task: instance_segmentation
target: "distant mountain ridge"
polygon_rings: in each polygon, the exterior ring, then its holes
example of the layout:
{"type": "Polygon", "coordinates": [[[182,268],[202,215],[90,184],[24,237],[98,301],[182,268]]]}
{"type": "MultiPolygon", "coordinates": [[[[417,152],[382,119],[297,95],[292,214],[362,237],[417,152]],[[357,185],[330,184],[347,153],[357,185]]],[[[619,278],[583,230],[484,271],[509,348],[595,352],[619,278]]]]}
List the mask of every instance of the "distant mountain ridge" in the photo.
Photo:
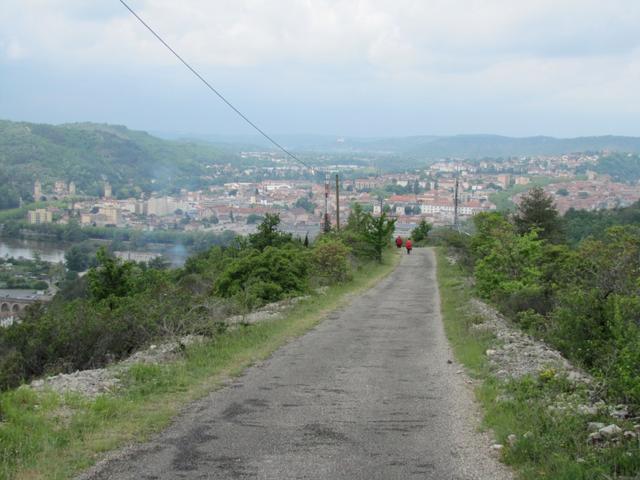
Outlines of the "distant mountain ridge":
{"type": "MultiPolygon", "coordinates": [[[[275,150],[265,139],[255,135],[195,135],[163,134],[163,138],[122,126],[92,123],[77,123],[54,125],[0,120],[0,209],[16,206],[20,198],[29,199],[35,178],[42,180],[46,190],[57,180],[74,181],[78,191],[93,195],[100,194],[105,180],[112,184],[114,193],[121,196],[137,196],[143,191],[174,190],[178,188],[202,188],[202,176],[208,175],[207,165],[218,163],[248,164],[256,160],[240,158],[239,152],[250,150],[275,150]]],[[[370,162],[378,167],[390,169],[413,168],[441,158],[470,158],[546,155],[591,151],[610,151],[640,154],[640,137],[606,136],[581,137],[565,139],[541,136],[517,138],[494,135],[418,136],[387,138],[342,137],[330,135],[274,135],[275,139],[292,151],[307,155],[312,163],[325,164],[332,162],[355,163],[370,162]],[[313,156],[320,152],[337,154],[332,157],[313,156]]],[[[628,161],[621,157],[614,161],[608,170],[626,171],[628,161]]]]}
{"type": "MultiPolygon", "coordinates": [[[[471,135],[433,136],[433,135],[379,138],[345,137],[325,135],[272,135],[277,141],[289,148],[301,151],[321,151],[346,153],[350,152],[420,156],[424,158],[433,159],[448,157],[475,158],[563,154],[590,151],[615,151],[633,153],[640,153],[640,137],[616,136],[612,135],[569,138],[558,138],[546,136],[513,137],[485,134],[471,135]]],[[[202,135],[198,136],[176,135],[172,137],[194,139],[220,145],[241,144],[249,148],[271,148],[270,144],[260,136],[246,135],[202,135]]]]}

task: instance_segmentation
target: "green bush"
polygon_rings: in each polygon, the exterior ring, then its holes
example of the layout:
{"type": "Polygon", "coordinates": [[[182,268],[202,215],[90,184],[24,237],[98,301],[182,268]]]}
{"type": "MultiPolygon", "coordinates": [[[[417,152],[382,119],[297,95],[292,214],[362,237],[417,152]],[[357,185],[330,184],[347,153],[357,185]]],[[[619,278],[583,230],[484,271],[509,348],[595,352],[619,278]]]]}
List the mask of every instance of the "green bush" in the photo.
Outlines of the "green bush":
{"type": "Polygon", "coordinates": [[[395,219],[389,219],[385,212],[379,216],[375,216],[370,213],[365,213],[360,204],[353,204],[351,213],[348,218],[346,228],[340,232],[340,237],[345,244],[350,248],[353,254],[357,257],[365,259],[374,259],[381,263],[382,260],[382,251],[390,246],[391,238],[395,228],[395,219]]]}
{"type": "Polygon", "coordinates": [[[0,355],[0,390],[5,390],[19,385],[27,376],[25,369],[25,362],[21,353],[13,348],[4,351],[2,355],[0,355]]]}
{"type": "Polygon", "coordinates": [[[423,219],[411,232],[411,237],[415,243],[426,241],[429,233],[432,229],[432,225],[427,222],[423,219]]]}
{"type": "Polygon", "coordinates": [[[27,308],[20,322],[0,330],[0,389],[10,388],[36,376],[98,367],[127,356],[135,350],[156,339],[192,333],[213,336],[224,330],[223,320],[239,310],[244,313],[263,304],[307,293],[311,272],[325,284],[349,280],[349,250],[338,236],[323,236],[311,250],[278,229],[278,216],[267,216],[255,235],[245,238],[237,238],[229,247],[214,247],[188,259],[183,269],[171,270],[160,262],[148,265],[122,261],[109,255],[105,249],[98,250],[96,266],[81,278],[74,272],[70,273],[53,301],[46,305],[36,304],[27,308]]]}
{"type": "Polygon", "coordinates": [[[237,258],[231,261],[222,272],[215,284],[214,291],[219,295],[226,298],[235,297],[240,299],[245,298],[254,306],[280,300],[286,297],[305,293],[308,289],[308,276],[310,264],[307,251],[292,244],[279,248],[267,246],[263,251],[251,249],[245,251],[237,258]]]}
{"type": "Polygon", "coordinates": [[[349,254],[350,250],[340,239],[332,238],[327,235],[322,235],[313,247],[311,259],[314,277],[318,279],[320,284],[327,285],[343,282],[349,280],[351,276],[349,261],[349,254]]]}
{"type": "MultiPolygon", "coordinates": [[[[599,239],[586,239],[573,248],[567,244],[556,244],[559,240],[558,236],[546,240],[539,237],[536,227],[517,230],[506,216],[496,213],[484,213],[474,217],[475,233],[466,244],[455,243],[456,249],[462,246],[467,258],[473,259],[473,269],[478,293],[495,304],[500,310],[520,324],[523,328],[543,338],[557,348],[566,356],[602,379],[611,400],[628,402],[640,408],[640,297],[640,229],[636,226],[616,226],[600,233],[599,239]]],[[[545,199],[545,214],[557,221],[545,199]]]]}
{"type": "Polygon", "coordinates": [[[516,313],[516,321],[520,327],[529,332],[535,334],[542,334],[546,333],[547,324],[546,317],[538,313],[532,309],[521,310],[516,313]]]}

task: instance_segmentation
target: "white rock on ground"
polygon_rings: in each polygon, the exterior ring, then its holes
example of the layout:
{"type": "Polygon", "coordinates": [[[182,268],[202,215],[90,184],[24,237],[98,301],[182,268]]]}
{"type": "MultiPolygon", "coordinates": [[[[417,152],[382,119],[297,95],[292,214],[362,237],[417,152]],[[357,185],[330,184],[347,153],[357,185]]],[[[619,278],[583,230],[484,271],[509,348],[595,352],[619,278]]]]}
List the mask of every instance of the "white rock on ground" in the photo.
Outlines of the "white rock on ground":
{"type": "Polygon", "coordinates": [[[609,425],[599,429],[598,432],[599,433],[604,437],[608,439],[610,439],[621,435],[623,431],[621,428],[614,424],[610,424],[612,425],[609,425]]]}
{"type": "Polygon", "coordinates": [[[587,426],[589,431],[594,432],[595,432],[605,427],[605,424],[601,422],[589,422],[587,426]]]}
{"type": "MultiPolygon", "coordinates": [[[[574,366],[557,351],[523,332],[506,319],[494,308],[477,299],[472,299],[471,308],[483,321],[471,327],[478,331],[494,333],[497,343],[485,352],[490,366],[495,376],[501,380],[516,379],[526,375],[538,376],[542,372],[548,372],[554,375],[562,375],[575,384],[583,384],[587,389],[590,397],[589,404],[584,405],[584,399],[575,395],[559,395],[553,404],[548,406],[548,410],[556,415],[576,414],[593,417],[599,414],[606,414],[618,420],[629,419],[629,410],[627,405],[608,405],[603,401],[597,399],[598,384],[591,376],[574,366]]],[[[598,443],[607,440],[614,440],[623,436],[622,428],[614,424],[608,425],[598,422],[590,422],[587,426],[592,433],[587,438],[588,443],[598,443]]],[[[636,425],[634,429],[636,435],[640,434],[640,425],[636,425]]],[[[629,431],[624,437],[631,440],[633,432],[629,431]]]]}
{"type": "MultiPolygon", "coordinates": [[[[145,349],[136,352],[126,359],[114,365],[104,368],[86,370],[65,374],[60,374],[32,381],[28,386],[35,390],[50,390],[63,394],[68,392],[77,393],[90,398],[94,398],[99,395],[116,391],[121,385],[120,377],[134,364],[156,364],[165,363],[177,359],[185,347],[206,341],[206,336],[188,335],[169,342],[150,345],[145,349]]],[[[234,316],[223,320],[232,328],[236,328],[241,323],[253,323],[279,318],[286,310],[306,297],[296,297],[267,305],[245,316],[234,316]]]]}
{"type": "Polygon", "coordinates": [[[499,344],[487,350],[486,354],[493,369],[495,376],[501,379],[517,378],[530,374],[535,376],[540,372],[551,368],[561,371],[572,381],[591,385],[593,378],[572,365],[558,352],[540,341],[536,340],[509,323],[496,309],[477,299],[472,299],[471,305],[474,311],[483,319],[482,323],[476,324],[472,328],[478,331],[485,331],[495,333],[499,344]]]}

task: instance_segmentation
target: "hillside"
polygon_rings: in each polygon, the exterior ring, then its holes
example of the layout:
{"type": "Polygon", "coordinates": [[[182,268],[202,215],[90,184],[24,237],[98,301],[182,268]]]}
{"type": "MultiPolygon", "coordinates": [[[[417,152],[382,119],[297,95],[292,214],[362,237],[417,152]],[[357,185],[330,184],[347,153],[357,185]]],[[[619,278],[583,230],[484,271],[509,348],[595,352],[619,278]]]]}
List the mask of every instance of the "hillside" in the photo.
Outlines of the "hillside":
{"type": "Polygon", "coordinates": [[[409,144],[408,153],[421,154],[433,157],[441,156],[445,157],[450,156],[474,158],[537,155],[549,155],[589,151],[602,151],[606,150],[626,152],[640,152],[640,138],[634,137],[608,136],[568,138],[564,139],[544,136],[526,137],[519,138],[494,135],[459,135],[450,137],[423,137],[421,143],[416,137],[409,144]]]}
{"type": "Polygon", "coordinates": [[[115,194],[128,195],[151,189],[175,188],[192,185],[205,170],[204,164],[223,161],[223,156],[219,149],[198,142],[170,141],[157,138],[144,132],[131,130],[122,126],[87,123],[64,124],[59,126],[0,120],[0,208],[15,206],[18,194],[28,198],[35,178],[39,178],[46,187],[56,180],[75,181],[78,191],[93,195],[100,193],[103,179],[112,183],[115,194]]]}
{"type": "MultiPolygon", "coordinates": [[[[321,135],[273,135],[277,140],[289,148],[300,151],[319,151],[343,153],[371,153],[401,155],[431,159],[446,157],[455,157],[472,158],[541,155],[549,155],[590,151],[611,151],[640,153],[640,137],[608,136],[595,136],[571,138],[559,138],[544,136],[520,137],[511,137],[496,135],[417,136],[368,138],[362,137],[345,137],[321,135]]],[[[241,136],[201,136],[191,137],[217,145],[239,144],[250,145],[256,148],[267,148],[271,147],[264,140],[256,136],[247,135],[241,136]]]]}

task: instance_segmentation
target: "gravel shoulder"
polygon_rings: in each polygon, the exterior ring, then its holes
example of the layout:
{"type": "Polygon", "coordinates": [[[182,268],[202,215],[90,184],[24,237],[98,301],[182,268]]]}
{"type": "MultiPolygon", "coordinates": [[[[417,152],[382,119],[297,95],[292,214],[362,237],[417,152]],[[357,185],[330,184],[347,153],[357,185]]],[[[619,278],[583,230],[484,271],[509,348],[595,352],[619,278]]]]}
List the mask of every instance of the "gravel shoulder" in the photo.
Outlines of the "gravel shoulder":
{"type": "Polygon", "coordinates": [[[167,430],[150,442],[120,451],[78,478],[89,479],[179,478],[338,479],[511,479],[511,473],[490,454],[491,439],[477,431],[481,412],[474,401],[473,386],[456,365],[444,334],[435,271],[435,258],[431,250],[417,248],[411,256],[405,256],[395,272],[340,310],[334,312],[316,328],[277,351],[271,358],[253,367],[221,389],[188,407],[167,430]]]}

